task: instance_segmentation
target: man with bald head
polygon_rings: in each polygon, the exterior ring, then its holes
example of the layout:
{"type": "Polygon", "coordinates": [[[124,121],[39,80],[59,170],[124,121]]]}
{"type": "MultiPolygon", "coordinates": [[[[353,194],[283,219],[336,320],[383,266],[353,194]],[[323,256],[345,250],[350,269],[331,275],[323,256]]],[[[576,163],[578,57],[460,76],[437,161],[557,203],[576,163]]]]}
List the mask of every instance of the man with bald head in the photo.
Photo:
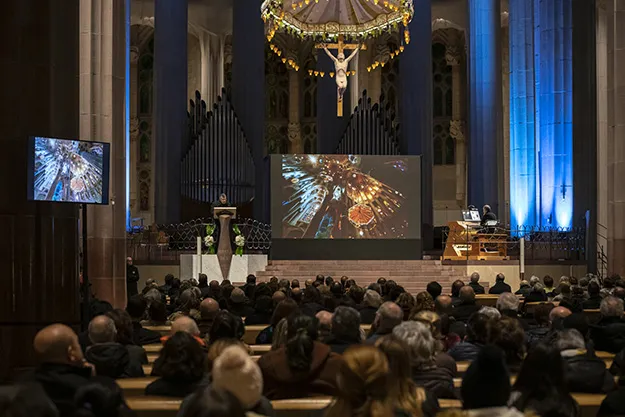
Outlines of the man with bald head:
{"type": "Polygon", "coordinates": [[[274,303],[274,306],[277,306],[279,303],[287,298],[285,293],[284,292],[279,290],[280,291],[275,291],[272,296],[272,299],[274,303]]]}
{"type": "Polygon", "coordinates": [[[324,343],[331,338],[332,317],[332,313],[324,310],[317,313],[315,317],[319,320],[318,332],[319,336],[319,341],[324,343]]]}
{"type": "Polygon", "coordinates": [[[200,333],[200,337],[203,338],[207,336],[212,326],[214,320],[220,310],[219,303],[215,299],[211,298],[205,298],[200,305],[200,313],[201,317],[198,323],[200,333]]]}
{"type": "Polygon", "coordinates": [[[303,293],[301,289],[302,288],[296,287],[291,290],[291,298],[299,305],[302,303],[303,293]]]}
{"type": "Polygon", "coordinates": [[[448,295],[439,295],[435,300],[435,305],[436,313],[440,316],[444,314],[446,315],[450,315],[452,311],[452,298],[448,295]]]}
{"type": "Polygon", "coordinates": [[[403,321],[403,310],[394,302],[387,301],[380,306],[376,314],[371,330],[371,336],[364,342],[367,344],[374,345],[379,338],[385,335],[392,333],[392,330],[403,321]]]}
{"type": "Polygon", "coordinates": [[[60,324],[55,324],[46,327],[37,333],[34,339],[33,347],[40,364],[34,374],[34,380],[40,384],[50,399],[57,407],[61,416],[72,416],[74,412],[74,397],[78,389],[94,381],[92,366],[85,361],[76,333],[70,327],[60,324]]]}
{"type": "Polygon", "coordinates": [[[184,332],[189,334],[192,336],[200,338],[200,331],[195,321],[191,318],[187,316],[181,316],[172,323],[171,328],[171,336],[178,332],[184,332]]]}
{"type": "Polygon", "coordinates": [[[312,287],[313,283],[314,282],[310,279],[307,279],[305,282],[305,288],[307,289],[311,287],[312,287]]]}
{"type": "Polygon", "coordinates": [[[95,366],[97,375],[106,376],[114,379],[136,377],[143,377],[144,375],[141,362],[129,354],[128,347],[116,342],[117,333],[114,321],[106,315],[97,316],[89,322],[88,332],[88,336],[92,344],[85,350],[85,359],[95,366]]]}

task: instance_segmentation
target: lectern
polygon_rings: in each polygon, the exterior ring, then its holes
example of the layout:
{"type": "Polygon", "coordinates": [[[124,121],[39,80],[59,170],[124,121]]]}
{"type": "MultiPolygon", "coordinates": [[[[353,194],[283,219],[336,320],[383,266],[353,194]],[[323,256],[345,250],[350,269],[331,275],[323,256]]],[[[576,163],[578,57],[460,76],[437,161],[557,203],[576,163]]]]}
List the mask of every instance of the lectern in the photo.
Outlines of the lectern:
{"type": "Polygon", "coordinates": [[[230,235],[230,220],[236,218],[236,207],[214,207],[214,218],[219,220],[220,230],[220,234],[217,249],[217,255],[222,273],[223,279],[228,279],[232,259],[232,249],[230,235]]]}

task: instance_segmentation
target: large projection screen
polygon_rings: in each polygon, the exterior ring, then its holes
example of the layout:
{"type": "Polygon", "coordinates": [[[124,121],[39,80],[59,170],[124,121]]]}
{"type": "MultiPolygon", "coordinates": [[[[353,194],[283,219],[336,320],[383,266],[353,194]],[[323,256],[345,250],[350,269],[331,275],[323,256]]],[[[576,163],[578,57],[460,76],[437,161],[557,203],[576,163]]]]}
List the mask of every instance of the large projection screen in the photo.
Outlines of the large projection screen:
{"type": "Polygon", "coordinates": [[[419,156],[335,155],[307,154],[273,155],[271,163],[271,177],[272,259],[419,259],[421,255],[421,168],[419,156]]]}

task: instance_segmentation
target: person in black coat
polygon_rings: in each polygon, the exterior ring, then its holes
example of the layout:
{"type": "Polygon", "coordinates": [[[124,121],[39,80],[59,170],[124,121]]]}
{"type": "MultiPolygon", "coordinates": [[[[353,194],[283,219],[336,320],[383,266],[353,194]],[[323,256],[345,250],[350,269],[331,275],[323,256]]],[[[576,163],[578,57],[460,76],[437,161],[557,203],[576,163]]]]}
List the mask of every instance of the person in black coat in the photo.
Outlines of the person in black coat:
{"type": "Polygon", "coordinates": [[[484,205],[483,208],[483,214],[482,218],[481,223],[482,226],[486,226],[487,222],[496,221],[497,221],[497,217],[495,213],[494,213],[489,205],[484,205]]]}
{"type": "Polygon", "coordinates": [[[601,315],[601,319],[595,324],[590,327],[590,337],[594,344],[595,350],[617,353],[625,348],[625,321],[623,321],[623,300],[610,296],[604,298],[600,305],[601,315]]]}
{"type": "Polygon", "coordinates": [[[382,297],[376,291],[372,290],[367,290],[364,297],[362,305],[364,305],[360,308],[361,322],[363,324],[372,324],[375,319],[377,311],[382,303],[382,297]]]}
{"type": "Polygon", "coordinates": [[[88,332],[89,338],[93,344],[86,349],[85,354],[86,360],[95,366],[97,375],[103,376],[107,376],[114,379],[136,377],[144,377],[141,361],[136,358],[130,356],[128,348],[121,344],[116,342],[116,329],[114,321],[106,316],[102,315],[96,317],[90,322],[88,332]]]}
{"type": "Polygon", "coordinates": [[[139,295],[129,298],[127,305],[126,310],[132,321],[132,340],[136,345],[141,346],[148,344],[160,343],[161,333],[145,328],[141,325],[141,321],[145,318],[147,309],[147,302],[142,296],[139,295]]]}
{"type": "Polygon", "coordinates": [[[475,298],[475,294],[472,287],[468,286],[463,286],[460,290],[459,296],[460,304],[454,307],[452,311],[451,316],[457,321],[466,323],[471,315],[479,310],[480,306],[476,304],[475,298]]]}
{"type": "Polygon", "coordinates": [[[137,267],[133,265],[133,260],[130,256],[127,259],[126,278],[127,294],[127,298],[131,297],[138,294],[138,290],[139,272],[137,267]]]}
{"type": "Polygon", "coordinates": [[[593,281],[588,284],[588,299],[582,302],[583,309],[599,309],[602,299],[600,295],[600,287],[598,283],[593,281]]]}
{"type": "Polygon", "coordinates": [[[486,314],[482,314],[479,311],[471,315],[467,323],[466,330],[467,334],[465,340],[454,345],[447,353],[456,361],[471,361],[475,360],[483,346],[487,343],[489,328],[489,324],[491,320],[486,314]]]}
{"type": "Polygon", "coordinates": [[[302,301],[300,308],[301,313],[310,317],[315,317],[318,312],[326,310],[322,304],[321,306],[321,295],[318,289],[314,286],[310,286],[304,290],[302,301]]]}
{"type": "Polygon", "coordinates": [[[162,396],[183,398],[193,393],[199,386],[207,370],[207,356],[199,342],[190,334],[183,332],[177,332],[167,340],[154,364],[152,375],[160,377],[146,387],[145,394],[151,396],[162,396]]]}
{"type": "Polygon", "coordinates": [[[505,277],[503,273],[499,273],[496,277],[496,282],[494,286],[489,289],[489,294],[501,294],[505,292],[512,292],[512,290],[510,286],[503,281],[505,281],[505,277]]]}
{"type": "Polygon", "coordinates": [[[27,379],[40,385],[57,408],[60,416],[73,416],[76,408],[74,402],[75,395],[80,388],[91,383],[100,383],[112,389],[117,386],[111,378],[94,376],[93,368],[85,362],[83,353],[77,336],[70,327],[60,324],[55,324],[44,328],[36,334],[33,344],[34,350],[40,363],[37,369],[27,379]]]}
{"type": "Polygon", "coordinates": [[[478,272],[475,272],[471,274],[470,278],[470,282],[468,285],[474,290],[475,294],[485,294],[485,290],[484,287],[479,284],[479,282],[480,276],[478,272]]]}
{"type": "Polygon", "coordinates": [[[349,346],[360,344],[362,340],[360,330],[360,316],[357,310],[353,308],[344,306],[338,306],[332,317],[331,336],[326,342],[334,353],[342,354],[349,346]]]}
{"type": "Polygon", "coordinates": [[[270,296],[262,295],[256,299],[253,313],[245,317],[245,325],[260,325],[262,324],[267,325],[270,323],[273,312],[273,301],[270,296]]]}

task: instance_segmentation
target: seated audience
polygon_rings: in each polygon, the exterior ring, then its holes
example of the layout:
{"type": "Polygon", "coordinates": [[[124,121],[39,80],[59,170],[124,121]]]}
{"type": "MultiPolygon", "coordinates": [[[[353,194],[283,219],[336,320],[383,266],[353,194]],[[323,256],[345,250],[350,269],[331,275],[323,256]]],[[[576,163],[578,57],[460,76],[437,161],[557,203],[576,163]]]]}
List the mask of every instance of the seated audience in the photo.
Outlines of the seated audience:
{"type": "Polygon", "coordinates": [[[546,275],[543,277],[543,281],[545,292],[548,297],[553,297],[554,289],[554,280],[550,275],[546,275]]]}
{"type": "Polygon", "coordinates": [[[141,322],[144,318],[148,305],[141,295],[137,295],[130,298],[127,304],[126,311],[131,318],[132,332],[132,339],[134,344],[141,346],[148,344],[157,343],[160,338],[160,333],[147,329],[143,328],[141,322]]]}
{"type": "Polygon", "coordinates": [[[625,380],[622,373],[619,374],[618,387],[615,391],[608,393],[601,404],[596,417],[613,417],[625,415],[625,380]]]}
{"type": "Polygon", "coordinates": [[[256,283],[256,276],[252,274],[249,274],[246,278],[246,284],[245,284],[240,288],[243,290],[246,297],[251,300],[255,299],[255,292],[257,288],[256,283]]]}
{"type": "Polygon", "coordinates": [[[491,319],[480,311],[479,311],[471,315],[467,323],[465,339],[449,350],[449,354],[455,361],[472,361],[476,359],[481,349],[488,342],[488,335],[491,319]]]}
{"type": "MultiPolygon", "coordinates": [[[[131,362],[139,362],[144,365],[148,363],[146,351],[134,341],[133,332],[133,323],[130,316],[126,311],[120,309],[116,309],[106,314],[109,317],[114,321],[116,329],[116,342],[123,345],[127,348],[131,362]]],[[[160,343],[160,333],[157,333],[158,337],[157,339],[152,339],[152,336],[143,340],[148,340],[152,343],[160,343]]]]}
{"type": "Polygon", "coordinates": [[[408,318],[411,319],[415,316],[422,311],[430,311],[434,312],[436,310],[435,303],[431,296],[428,292],[420,292],[415,297],[416,301],[414,306],[408,318]]]}
{"type": "Polygon", "coordinates": [[[296,287],[291,289],[291,298],[300,306],[302,302],[303,298],[303,292],[301,288],[300,287],[296,287]]]}
{"type": "Polygon", "coordinates": [[[611,391],[616,388],[614,380],[612,376],[606,368],[605,362],[592,353],[587,351],[584,338],[577,329],[566,329],[559,332],[555,343],[555,347],[562,357],[565,363],[565,379],[569,392],[603,393],[611,391]]]}
{"type": "Polygon", "coordinates": [[[496,307],[500,312],[502,316],[513,318],[518,321],[521,326],[525,329],[528,327],[526,322],[519,317],[519,312],[518,310],[520,302],[519,298],[515,295],[509,292],[505,292],[500,295],[496,303],[496,307]]]}
{"type": "Polygon", "coordinates": [[[220,283],[216,280],[212,280],[209,284],[209,288],[208,297],[212,298],[217,301],[218,301],[222,298],[221,293],[221,288],[220,283]]]}
{"type": "Polygon", "coordinates": [[[551,303],[542,303],[534,307],[533,314],[534,323],[530,325],[526,331],[526,335],[527,343],[530,348],[543,341],[547,336],[551,330],[549,316],[551,311],[555,306],[551,303]]]}
{"type": "Polygon", "coordinates": [[[231,293],[228,304],[228,311],[235,315],[239,317],[246,317],[254,313],[254,309],[247,304],[248,301],[243,290],[239,288],[234,288],[231,293]]]}
{"type": "Polygon", "coordinates": [[[455,398],[453,383],[454,374],[447,369],[437,367],[435,363],[436,347],[437,342],[432,335],[429,326],[421,322],[409,321],[400,324],[393,329],[393,336],[404,342],[409,346],[411,354],[410,364],[412,371],[412,378],[417,385],[422,387],[437,398],[455,398]]]}
{"type": "Polygon", "coordinates": [[[300,310],[302,313],[311,317],[315,317],[316,314],[325,309],[321,304],[321,295],[318,289],[313,286],[310,286],[305,289],[302,299],[302,302],[300,306],[300,310]]]}
{"type": "Polygon", "coordinates": [[[147,320],[142,321],[139,323],[143,326],[165,326],[169,324],[168,319],[168,315],[167,311],[166,304],[159,299],[150,301],[148,308],[147,320]]]}
{"type": "Polygon", "coordinates": [[[601,302],[602,298],[600,294],[600,285],[596,281],[592,281],[587,285],[588,298],[582,303],[583,309],[599,309],[601,302]]]}
{"type": "Polygon", "coordinates": [[[273,335],[271,346],[271,350],[275,350],[279,348],[286,343],[287,339],[287,318],[282,318],[275,328],[273,335]]]}
{"type": "Polygon", "coordinates": [[[510,403],[520,411],[531,411],[540,416],[558,416],[575,417],[579,416],[579,407],[570,394],[566,384],[565,365],[557,350],[545,345],[539,344],[530,351],[521,368],[515,383],[510,403]]]}
{"type": "Polygon", "coordinates": [[[287,344],[274,351],[271,351],[261,356],[258,363],[262,372],[264,384],[263,391],[264,395],[271,400],[326,395],[335,395],[337,391],[336,378],[342,363],[341,356],[331,352],[330,347],[317,341],[317,320],[308,316],[293,314],[287,320],[287,344]]]}
{"type": "Polygon", "coordinates": [[[401,323],[403,319],[403,310],[396,304],[390,301],[382,304],[378,310],[376,317],[372,325],[370,335],[365,343],[373,345],[379,338],[392,332],[393,328],[401,323]]]}
{"type": "Polygon", "coordinates": [[[435,312],[441,316],[446,315],[450,316],[453,311],[453,302],[451,297],[447,295],[439,295],[435,300],[435,312]]]}
{"type": "Polygon", "coordinates": [[[207,357],[202,347],[193,336],[184,332],[177,332],[167,340],[154,364],[152,375],[161,377],[148,385],[145,391],[146,395],[156,396],[177,397],[183,398],[195,391],[202,380],[207,370],[207,357]]]}
{"type": "Polygon", "coordinates": [[[369,289],[365,292],[363,302],[363,306],[360,311],[361,320],[362,324],[372,324],[376,318],[376,314],[378,310],[382,303],[382,298],[379,293],[373,290],[369,289]]]}
{"type": "Polygon", "coordinates": [[[245,317],[245,325],[259,325],[264,324],[266,325],[270,323],[273,312],[273,301],[270,296],[262,295],[257,297],[254,305],[254,311],[250,314],[245,317]]]}
{"type": "Polygon", "coordinates": [[[432,335],[436,342],[435,363],[437,367],[448,369],[454,376],[457,372],[457,366],[455,360],[445,352],[445,341],[441,331],[442,327],[442,321],[440,316],[434,312],[430,311],[420,311],[412,320],[421,322],[429,326],[432,335]]]}
{"type": "Polygon", "coordinates": [[[533,285],[529,293],[525,298],[524,303],[526,305],[532,302],[544,302],[549,301],[543,284],[538,282],[533,285]]]}
{"type": "Polygon", "coordinates": [[[432,299],[436,300],[436,298],[442,294],[442,287],[438,282],[434,281],[427,283],[426,289],[426,293],[427,292],[431,295],[432,299]]]}
{"type": "Polygon", "coordinates": [[[390,334],[377,340],[375,346],[382,351],[385,355],[389,364],[388,397],[395,404],[397,409],[399,409],[409,416],[413,416],[434,417],[439,410],[438,400],[431,395],[427,394],[423,388],[416,386],[411,376],[411,369],[405,364],[410,362],[410,348],[402,341],[390,334]]]}
{"type": "Polygon", "coordinates": [[[452,283],[451,292],[452,305],[454,306],[454,307],[462,302],[462,301],[459,296],[460,294],[460,289],[464,287],[465,285],[461,280],[457,280],[452,283]]]}
{"type": "MultiPolygon", "coordinates": [[[[410,293],[404,292],[397,298],[396,303],[403,311],[403,320],[408,320],[411,312],[415,306],[415,299],[410,293]]],[[[429,293],[428,296],[429,298],[429,293]]]]}
{"type": "Polygon", "coordinates": [[[189,317],[181,316],[173,322],[172,321],[170,335],[161,338],[161,341],[164,345],[168,339],[175,334],[179,332],[183,332],[188,334],[192,336],[202,347],[206,347],[206,343],[200,336],[200,331],[197,324],[194,320],[189,317]]]}
{"type": "Polygon", "coordinates": [[[564,282],[559,285],[559,286],[557,290],[558,291],[558,295],[553,298],[553,301],[559,302],[563,303],[562,302],[566,301],[567,303],[571,303],[572,299],[572,293],[571,286],[568,282],[564,282]]]}
{"type": "Polygon", "coordinates": [[[256,339],[256,344],[271,344],[273,337],[273,333],[277,325],[282,319],[287,317],[298,310],[298,305],[291,299],[285,299],[279,302],[276,306],[269,324],[269,326],[262,330],[258,335],[256,339]]]}
{"type": "Polygon", "coordinates": [[[518,295],[524,297],[524,298],[528,296],[532,288],[531,287],[529,282],[523,279],[520,283],[520,288],[513,294],[518,295]]]}
{"type": "Polygon", "coordinates": [[[170,290],[171,290],[174,279],[174,276],[171,274],[167,274],[164,279],[165,284],[163,286],[159,287],[159,290],[165,295],[169,295],[170,290]]]}
{"type": "Polygon", "coordinates": [[[600,291],[602,298],[606,297],[611,296],[614,290],[616,279],[616,277],[612,276],[607,276],[603,281],[603,287],[600,291]]]}
{"type": "Polygon", "coordinates": [[[131,359],[127,347],[121,344],[116,342],[116,330],[114,321],[106,316],[103,315],[95,317],[89,324],[88,331],[89,338],[92,343],[85,352],[85,359],[90,363],[94,365],[97,375],[110,377],[114,379],[134,377],[143,377],[144,375],[141,362],[135,358],[131,359]]]}
{"type": "Polygon", "coordinates": [[[485,294],[485,290],[484,287],[479,284],[479,282],[480,276],[478,272],[473,272],[470,277],[470,282],[468,285],[473,289],[475,294],[485,294]]]}
{"type": "Polygon", "coordinates": [[[475,294],[471,286],[464,286],[460,289],[459,296],[460,303],[455,306],[452,311],[451,316],[457,321],[465,323],[473,313],[477,312],[481,308],[477,304],[475,298],[475,294]]]}
{"type": "Polygon", "coordinates": [[[89,383],[78,390],[74,399],[75,412],[74,417],[132,417],[134,414],[127,406],[124,399],[122,390],[117,386],[106,387],[101,384],[95,383],[89,383]]]}
{"type": "Polygon", "coordinates": [[[208,333],[208,342],[210,346],[219,340],[224,339],[230,339],[241,340],[245,333],[245,329],[240,317],[235,316],[227,311],[223,310],[218,312],[208,333]]]}
{"type": "Polygon", "coordinates": [[[321,311],[315,316],[318,321],[318,340],[323,343],[331,339],[332,320],[333,314],[328,311],[321,311]]]}
{"type": "Polygon", "coordinates": [[[595,350],[617,353],[625,348],[625,321],[623,321],[624,305],[622,300],[613,296],[608,296],[602,300],[600,306],[601,318],[597,323],[591,326],[590,333],[590,337],[594,343],[595,350]]]}
{"type": "Polygon", "coordinates": [[[501,294],[505,292],[512,292],[512,290],[510,286],[503,281],[505,281],[505,277],[503,273],[499,273],[496,277],[496,281],[494,285],[489,289],[489,294],[501,294]]]}
{"type": "Polygon", "coordinates": [[[326,342],[334,353],[342,354],[346,349],[352,345],[362,343],[362,336],[360,328],[360,316],[357,310],[350,307],[341,306],[337,308],[332,317],[331,337],[326,342]]]}
{"type": "Polygon", "coordinates": [[[378,349],[372,346],[355,346],[346,351],[344,357],[344,363],[337,376],[338,384],[338,390],[335,399],[325,411],[324,417],[343,417],[348,416],[371,417],[382,417],[403,416],[405,411],[395,408],[399,405],[392,401],[386,388],[389,383],[389,365],[385,355],[378,349]]]}
{"type": "Polygon", "coordinates": [[[214,388],[210,386],[203,386],[196,392],[185,399],[177,415],[179,417],[248,417],[254,414],[247,413],[244,407],[236,396],[227,390],[214,388]]]}
{"type": "Polygon", "coordinates": [[[56,406],[48,397],[45,392],[38,384],[28,382],[17,385],[7,386],[0,386],[0,415],[7,417],[60,417],[56,406]]]}
{"type": "Polygon", "coordinates": [[[214,299],[209,297],[203,300],[200,305],[200,320],[197,322],[200,333],[200,338],[207,338],[216,316],[220,311],[218,302],[214,299]]]}
{"type": "MultiPolygon", "coordinates": [[[[77,336],[70,327],[60,324],[55,324],[46,327],[37,333],[34,339],[33,345],[35,353],[40,364],[34,373],[33,378],[43,389],[51,401],[56,405],[60,416],[72,416],[75,410],[74,398],[77,390],[93,381],[97,382],[101,380],[92,376],[92,368],[86,364],[77,336]]],[[[111,379],[108,386],[115,384],[111,379]]]]}
{"type": "MultiPolygon", "coordinates": [[[[201,315],[200,316],[199,308],[200,302],[199,298],[193,289],[187,288],[181,292],[180,296],[177,298],[175,306],[175,311],[170,315],[169,320],[173,322],[177,318],[181,316],[189,316],[195,320],[199,320],[201,315]]],[[[186,283],[185,287],[191,285],[186,283]]]]}
{"type": "Polygon", "coordinates": [[[501,317],[501,319],[491,322],[489,338],[489,344],[493,344],[499,348],[504,352],[506,363],[510,372],[514,373],[518,372],[526,352],[526,345],[525,334],[518,320],[508,317],[501,317]]]}
{"type": "Polygon", "coordinates": [[[505,361],[504,354],[496,347],[487,345],[483,348],[467,370],[462,380],[461,395],[464,409],[469,411],[468,416],[473,417],[523,417],[522,413],[513,408],[508,408],[508,402],[511,394],[510,377],[505,361]]]}

